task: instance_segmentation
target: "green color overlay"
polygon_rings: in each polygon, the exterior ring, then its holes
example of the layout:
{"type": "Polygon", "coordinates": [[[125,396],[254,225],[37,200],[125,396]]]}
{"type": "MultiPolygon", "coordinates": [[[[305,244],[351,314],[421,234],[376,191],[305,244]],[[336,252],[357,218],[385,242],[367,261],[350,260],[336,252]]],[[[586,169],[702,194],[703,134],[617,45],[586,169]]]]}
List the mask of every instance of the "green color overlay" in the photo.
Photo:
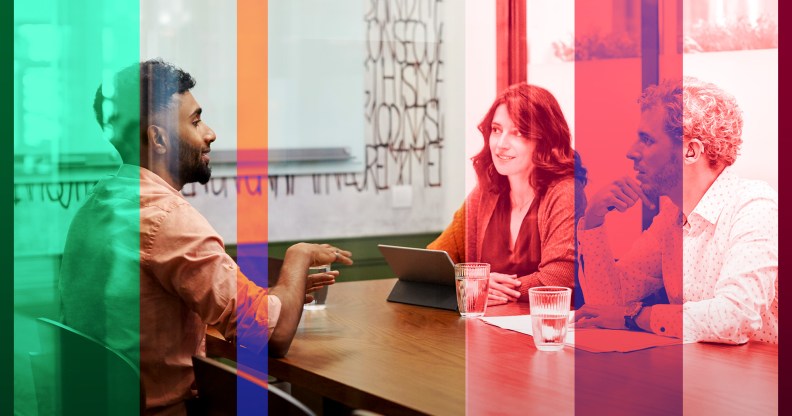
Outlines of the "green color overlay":
{"type": "MultiPolygon", "coordinates": [[[[62,0],[15,0],[13,19],[14,45],[13,80],[13,171],[14,212],[13,315],[14,339],[13,345],[14,415],[56,414],[139,414],[139,387],[139,208],[100,212],[80,209],[94,201],[97,181],[119,171],[120,158],[108,139],[119,132],[101,128],[93,108],[98,86],[103,83],[103,123],[119,109],[128,109],[133,125],[137,125],[138,97],[127,97],[124,103],[114,96],[113,75],[122,68],[140,61],[140,6],[138,1],[62,0]],[[121,266],[110,267],[104,259],[107,251],[124,251],[128,260],[121,266]],[[63,277],[68,275],[72,281],[64,292],[63,277]],[[120,355],[104,346],[119,350],[120,355]]],[[[127,184],[131,198],[139,194],[139,178],[134,178],[127,184]]]]}

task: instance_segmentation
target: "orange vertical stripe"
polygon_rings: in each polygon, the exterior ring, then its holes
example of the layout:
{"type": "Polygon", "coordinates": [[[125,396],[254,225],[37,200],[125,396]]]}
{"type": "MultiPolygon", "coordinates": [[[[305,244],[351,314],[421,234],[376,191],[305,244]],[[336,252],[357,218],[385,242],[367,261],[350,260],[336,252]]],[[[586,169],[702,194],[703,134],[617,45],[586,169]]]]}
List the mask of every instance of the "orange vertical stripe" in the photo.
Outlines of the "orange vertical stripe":
{"type": "Polygon", "coordinates": [[[252,243],[263,243],[267,241],[267,183],[268,109],[267,37],[268,23],[268,0],[237,0],[237,115],[238,119],[237,154],[238,194],[237,213],[238,217],[237,238],[239,244],[252,243]]]}

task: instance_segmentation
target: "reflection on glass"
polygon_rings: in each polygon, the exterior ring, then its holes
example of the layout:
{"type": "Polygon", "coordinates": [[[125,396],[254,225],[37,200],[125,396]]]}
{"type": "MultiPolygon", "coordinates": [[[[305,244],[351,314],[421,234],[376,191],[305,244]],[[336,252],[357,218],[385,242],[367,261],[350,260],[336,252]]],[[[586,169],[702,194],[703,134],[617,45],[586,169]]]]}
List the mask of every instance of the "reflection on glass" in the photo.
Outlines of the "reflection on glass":
{"type": "Polygon", "coordinates": [[[639,0],[612,0],[597,3],[597,19],[588,19],[585,27],[575,27],[576,2],[572,0],[564,0],[557,2],[547,2],[539,0],[527,0],[526,8],[527,18],[527,39],[529,46],[529,63],[541,63],[579,61],[602,59],[631,58],[640,56],[640,41],[641,7],[639,0]]]}
{"type": "Polygon", "coordinates": [[[683,22],[684,40],[683,44],[685,53],[691,53],[778,48],[778,0],[702,0],[694,2],[683,2],[683,22]]]}

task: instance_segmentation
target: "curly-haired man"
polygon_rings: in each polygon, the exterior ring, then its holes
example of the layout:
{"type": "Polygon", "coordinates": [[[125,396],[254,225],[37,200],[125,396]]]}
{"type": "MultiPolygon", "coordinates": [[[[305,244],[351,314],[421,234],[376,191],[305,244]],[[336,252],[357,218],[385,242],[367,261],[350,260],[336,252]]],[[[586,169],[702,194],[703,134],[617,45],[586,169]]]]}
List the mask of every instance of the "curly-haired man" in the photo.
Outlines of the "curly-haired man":
{"type": "Polygon", "coordinates": [[[777,192],[764,182],[739,178],[729,167],[736,161],[742,141],[742,113],[733,97],[716,86],[691,77],[685,77],[683,82],[665,82],[647,89],[640,100],[642,114],[637,139],[627,154],[638,174],[615,181],[590,198],[586,214],[579,224],[579,253],[584,267],[581,282],[587,303],[577,314],[578,325],[617,329],[634,329],[680,338],[686,342],[701,341],[741,344],[751,340],[778,343],[778,211],[777,192]],[[659,213],[628,254],[615,261],[609,247],[603,225],[606,215],[613,210],[625,211],[640,200],[651,208],[659,200],[659,213]],[[668,303],[650,305],[641,301],[665,289],[668,303]]]}

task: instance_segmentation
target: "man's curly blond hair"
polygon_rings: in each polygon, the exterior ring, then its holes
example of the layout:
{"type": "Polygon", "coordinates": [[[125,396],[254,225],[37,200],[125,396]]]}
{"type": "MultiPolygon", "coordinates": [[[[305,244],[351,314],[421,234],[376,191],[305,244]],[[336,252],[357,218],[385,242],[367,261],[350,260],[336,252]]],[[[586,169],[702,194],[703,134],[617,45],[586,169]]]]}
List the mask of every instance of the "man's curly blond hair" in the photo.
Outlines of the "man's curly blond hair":
{"type": "Polygon", "coordinates": [[[643,93],[639,101],[643,112],[659,104],[666,112],[664,121],[666,133],[671,137],[684,143],[695,138],[700,140],[704,146],[704,155],[708,160],[711,168],[716,169],[733,165],[739,153],[743,123],[742,111],[733,96],[711,83],[705,82],[693,77],[684,77],[682,82],[666,80],[657,85],[649,86],[643,93]]]}

